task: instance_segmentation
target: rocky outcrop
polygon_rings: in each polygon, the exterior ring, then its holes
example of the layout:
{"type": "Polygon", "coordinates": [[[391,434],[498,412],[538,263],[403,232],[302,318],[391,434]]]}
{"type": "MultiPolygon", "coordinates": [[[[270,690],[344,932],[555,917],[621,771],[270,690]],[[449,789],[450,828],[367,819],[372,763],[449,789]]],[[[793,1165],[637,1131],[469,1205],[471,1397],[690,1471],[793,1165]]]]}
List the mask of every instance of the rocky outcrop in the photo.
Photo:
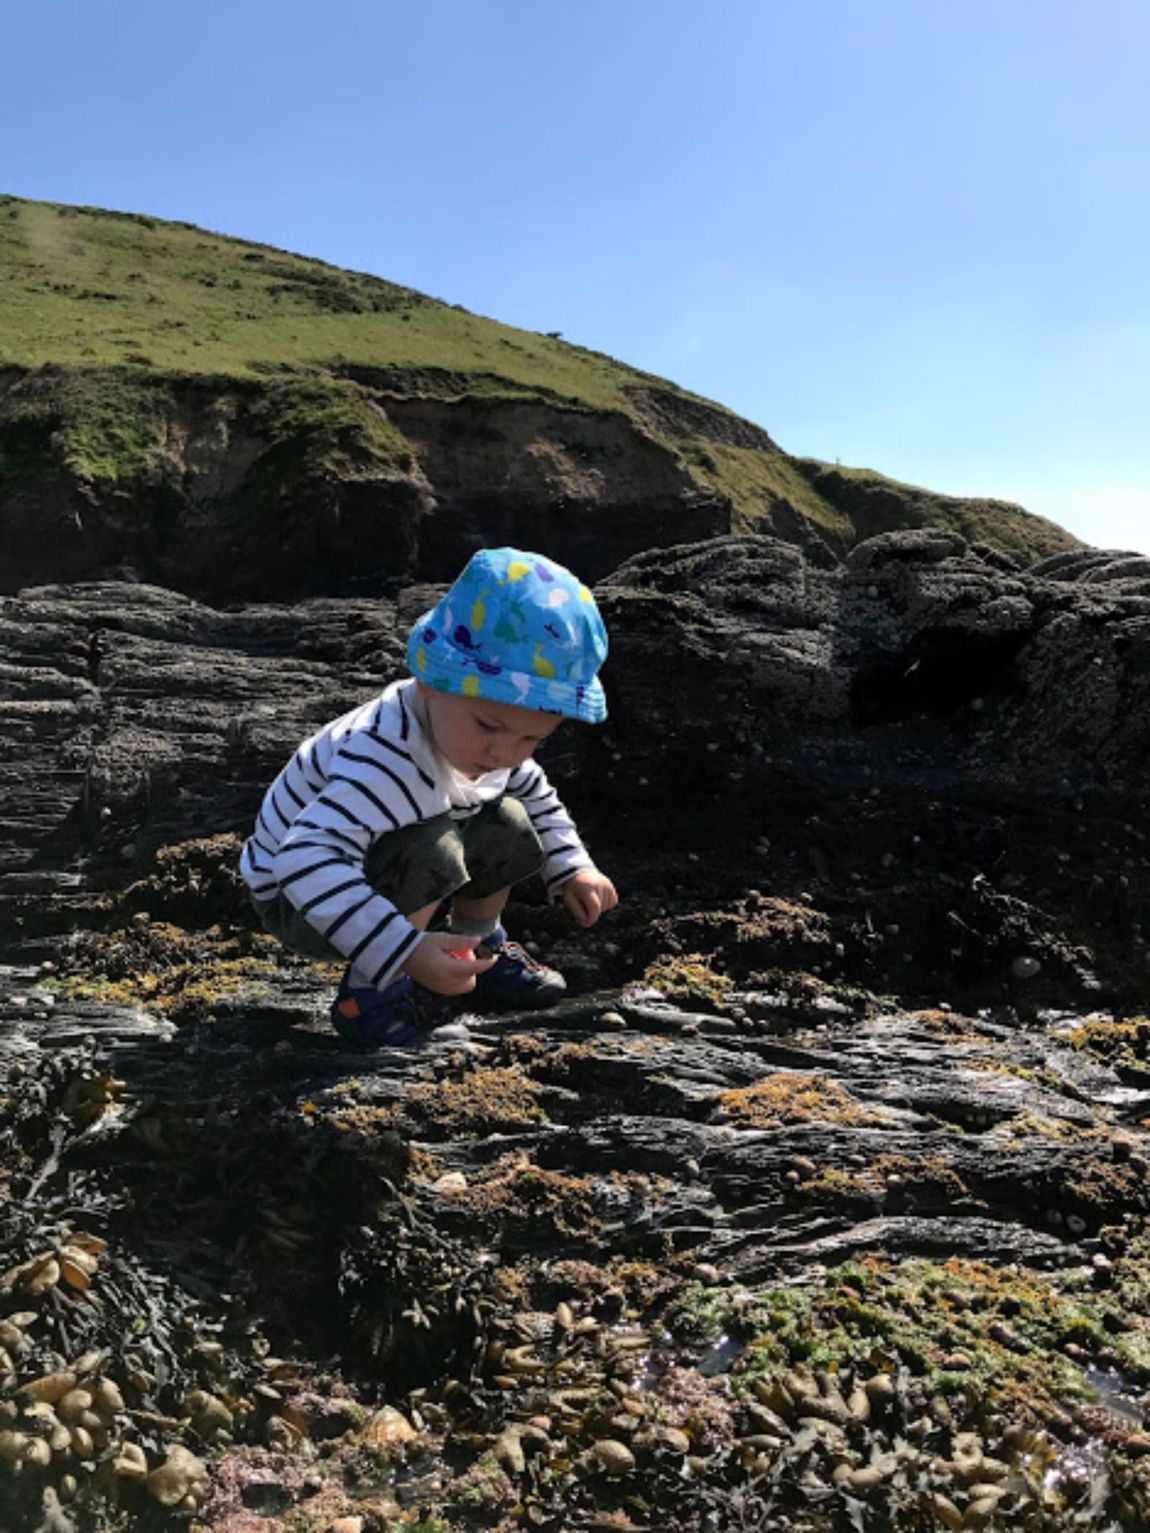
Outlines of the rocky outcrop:
{"type": "MultiPolygon", "coordinates": [[[[898,986],[922,972],[927,992],[999,983],[980,942],[993,892],[1032,901],[1033,941],[1050,944],[1050,975],[1121,986],[1143,974],[1144,833],[1137,808],[1147,790],[1149,600],[1138,560],[1113,561],[1113,579],[1070,580],[1067,566],[1031,575],[946,533],[888,534],[859,547],[842,567],[764,537],[721,538],[629,560],[598,591],[612,635],[611,716],[604,729],[561,732],[554,767],[593,836],[610,837],[609,855],[642,872],[639,882],[698,886],[720,899],[766,880],[781,893],[835,903],[843,925],[898,926],[913,957],[898,986]]],[[[217,610],[151,586],[96,584],[33,589],[4,602],[6,783],[3,919],[41,929],[66,925],[68,903],[123,884],[161,845],[246,829],[262,787],[303,735],[401,670],[403,635],[435,590],[413,586],[392,597],[217,610]]],[[[894,978],[871,940],[847,943],[842,976],[882,988],[894,978]]]]}
{"type": "Polygon", "coordinates": [[[325,1024],[332,974],[284,954],[253,927],[233,865],[262,788],[303,734],[400,672],[404,634],[436,588],[409,584],[390,596],[220,610],[157,587],[114,582],[32,588],[0,603],[0,777],[9,809],[0,832],[0,1126],[6,1142],[0,1337],[12,1364],[0,1448],[21,1471],[0,1485],[4,1525],[30,1533],[53,1507],[82,1533],[127,1520],[162,1529],[193,1513],[219,1533],[358,1517],[364,1530],[406,1518],[450,1529],[725,1526],[892,1527],[1143,1528],[1148,1514],[1150,1027],[1145,1017],[1150,596],[1138,558],[1057,559],[1033,572],[948,533],[887,533],[845,560],[764,537],[720,537],[630,559],[597,586],[612,638],[607,725],[558,732],[547,763],[624,898],[597,931],[576,932],[529,887],[512,909],[515,930],[569,973],[572,997],[549,1015],[472,1018],[469,1040],[403,1055],[349,1056],[325,1024]]]}

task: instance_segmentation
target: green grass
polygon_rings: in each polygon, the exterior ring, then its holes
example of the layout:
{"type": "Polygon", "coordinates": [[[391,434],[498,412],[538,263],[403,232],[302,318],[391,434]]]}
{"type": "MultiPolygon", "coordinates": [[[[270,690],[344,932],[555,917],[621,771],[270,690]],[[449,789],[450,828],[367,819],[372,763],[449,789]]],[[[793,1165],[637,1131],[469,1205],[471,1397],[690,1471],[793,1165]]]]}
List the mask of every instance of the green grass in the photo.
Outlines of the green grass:
{"type": "Polygon", "coordinates": [[[0,269],[5,279],[5,305],[0,327],[0,361],[31,368],[49,364],[77,368],[135,367],[156,372],[255,378],[279,370],[301,371],[378,366],[422,376],[423,392],[452,392],[452,379],[466,385],[466,392],[552,394],[582,406],[632,412],[621,386],[643,382],[644,375],[602,356],[488,320],[389,282],[244,241],[139,216],[0,198],[0,269]]]}
{"type": "Polygon", "coordinates": [[[871,469],[830,465],[814,459],[798,458],[791,460],[797,474],[809,484],[813,493],[836,504],[852,523],[856,540],[903,528],[933,526],[955,531],[971,542],[984,542],[1029,563],[1050,554],[1082,547],[1080,541],[1048,520],[1029,513],[1019,515],[1019,508],[1008,503],[987,498],[957,498],[898,481],[871,469]]]}

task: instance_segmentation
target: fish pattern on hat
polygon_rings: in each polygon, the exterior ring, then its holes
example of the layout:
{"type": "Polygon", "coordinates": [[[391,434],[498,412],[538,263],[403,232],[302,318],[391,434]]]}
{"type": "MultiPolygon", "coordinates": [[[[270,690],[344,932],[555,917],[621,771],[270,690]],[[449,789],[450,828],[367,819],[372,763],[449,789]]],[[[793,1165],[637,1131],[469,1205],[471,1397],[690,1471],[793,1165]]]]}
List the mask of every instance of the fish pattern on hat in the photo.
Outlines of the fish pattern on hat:
{"type": "Polygon", "coordinates": [[[497,701],[596,724],[606,717],[605,695],[597,674],[608,653],[607,634],[592,593],[570,571],[544,556],[505,547],[477,552],[438,605],[415,622],[408,641],[407,659],[410,672],[434,690],[497,701]]]}

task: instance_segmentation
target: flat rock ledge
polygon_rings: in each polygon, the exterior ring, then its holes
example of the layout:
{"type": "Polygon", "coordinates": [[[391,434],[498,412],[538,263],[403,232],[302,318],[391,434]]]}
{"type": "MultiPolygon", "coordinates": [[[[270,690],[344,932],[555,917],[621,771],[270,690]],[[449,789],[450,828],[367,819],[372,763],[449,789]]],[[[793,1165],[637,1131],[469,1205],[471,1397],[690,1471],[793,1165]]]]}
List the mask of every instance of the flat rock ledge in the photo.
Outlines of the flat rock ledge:
{"type": "Polygon", "coordinates": [[[20,1529],[197,1526],[214,1529],[730,1527],[734,1508],[750,1528],[946,1527],[1144,1527],[1148,1485],[1150,1072],[1112,1048],[1120,1024],[1061,1014],[1024,1027],[957,1013],[806,1004],[763,991],[730,991],[717,1009],[686,1009],[643,987],[575,996],[547,1016],[468,1017],[469,1038],[386,1055],[349,1053],[323,1023],[332,988],[322,973],[285,961],[180,1026],[148,1008],[77,999],[55,968],[0,969],[0,1037],[5,1153],[4,1399],[5,1525],[20,1529]]]}

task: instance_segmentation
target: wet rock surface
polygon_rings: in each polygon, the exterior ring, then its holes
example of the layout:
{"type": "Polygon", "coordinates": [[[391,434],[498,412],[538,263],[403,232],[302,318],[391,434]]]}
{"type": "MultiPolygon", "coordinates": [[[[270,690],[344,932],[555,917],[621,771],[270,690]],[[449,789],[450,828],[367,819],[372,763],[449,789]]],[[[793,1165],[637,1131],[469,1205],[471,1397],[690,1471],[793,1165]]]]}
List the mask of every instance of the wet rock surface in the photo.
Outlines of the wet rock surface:
{"type": "Polygon", "coordinates": [[[151,587],[109,584],[29,590],[0,608],[0,767],[6,792],[0,883],[0,1115],[4,1275],[0,1280],[0,1521],[16,1530],[199,1527],[224,1530],[559,1529],[1143,1528],[1150,1519],[1150,1029],[1143,929],[1150,611],[1141,560],[1070,555],[1028,572],[943,534],[887,535],[832,566],[768,539],[722,539],[630,561],[598,589],[612,633],[611,719],[604,731],[561,731],[547,763],[624,900],[595,934],[576,933],[529,888],[512,908],[516,932],[568,972],[572,995],[546,1016],[469,1017],[469,1040],[389,1056],[349,1054],[325,1025],[334,973],[283,954],[252,928],[233,869],[239,841],[264,785],[302,735],[398,673],[404,631],[433,594],[219,612],[151,587]]]}

